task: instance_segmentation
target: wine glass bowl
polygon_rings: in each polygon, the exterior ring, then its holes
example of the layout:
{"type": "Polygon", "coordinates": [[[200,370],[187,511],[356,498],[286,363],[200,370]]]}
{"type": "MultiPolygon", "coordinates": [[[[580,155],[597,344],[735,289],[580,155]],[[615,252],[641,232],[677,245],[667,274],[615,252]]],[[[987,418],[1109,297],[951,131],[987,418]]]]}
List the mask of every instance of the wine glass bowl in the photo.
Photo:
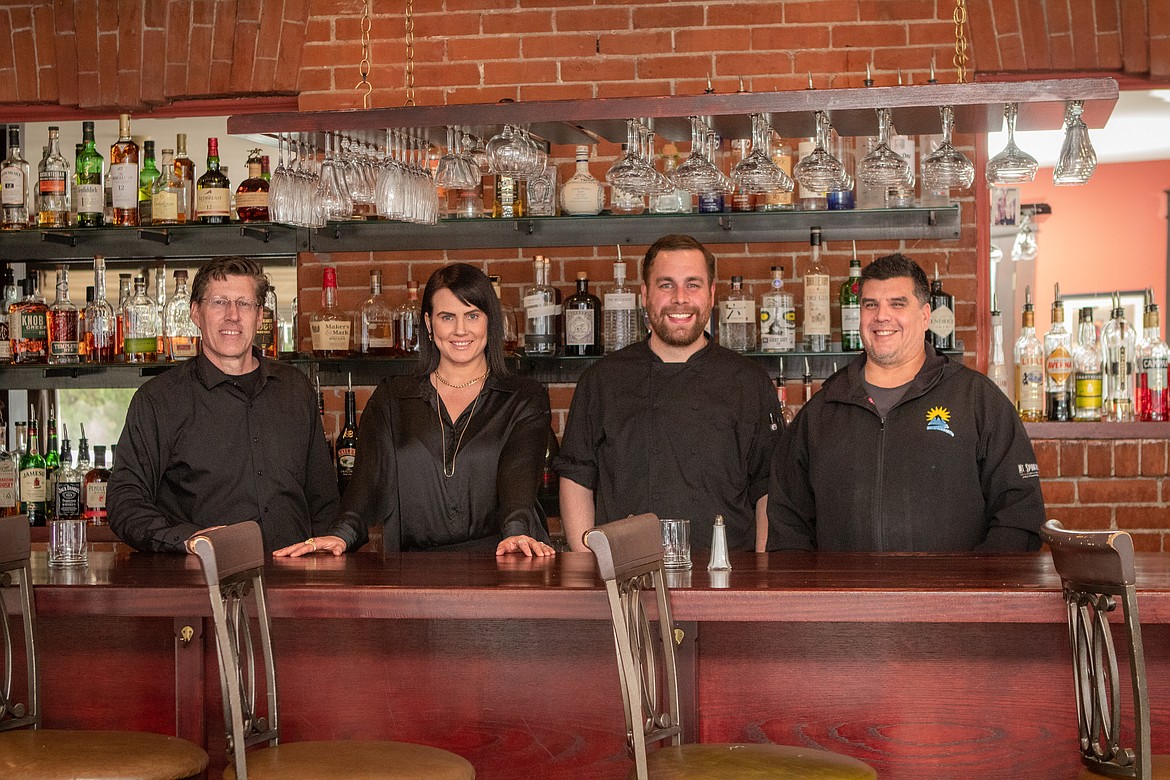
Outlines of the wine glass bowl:
{"type": "Polygon", "coordinates": [[[754,194],[765,194],[777,192],[792,192],[794,188],[793,180],[772,161],[770,149],[771,129],[764,115],[754,113],[751,117],[752,127],[752,151],[736,164],[732,172],[732,181],[734,186],[754,194]]]}
{"type": "Polygon", "coordinates": [[[952,137],[954,122],[953,108],[949,106],[942,106],[939,111],[942,118],[943,139],[938,148],[929,154],[922,162],[922,181],[925,188],[931,190],[944,190],[956,188],[966,189],[973,183],[975,174],[974,165],[968,157],[952,145],[952,137]]]}
{"type": "Polygon", "coordinates": [[[1016,146],[1014,138],[1018,107],[1016,103],[1007,103],[1003,109],[1008,133],[1008,140],[1004,149],[988,161],[985,172],[986,181],[991,185],[1014,185],[1033,181],[1038,167],[1038,160],[1016,146]]]}
{"type": "Polygon", "coordinates": [[[828,116],[824,111],[817,111],[815,115],[816,127],[816,143],[813,151],[798,162],[793,170],[793,178],[809,191],[823,193],[836,188],[844,182],[847,174],[843,163],[828,151],[830,128],[828,116]]]}
{"type": "Polygon", "coordinates": [[[1065,133],[1059,158],[1053,172],[1053,183],[1060,186],[1085,184],[1096,170],[1097,157],[1088,135],[1088,129],[1082,118],[1083,108],[1083,101],[1073,100],[1066,106],[1065,133]]]}
{"type": "Polygon", "coordinates": [[[893,150],[890,145],[890,140],[893,130],[889,108],[881,108],[877,110],[879,132],[878,145],[865,156],[857,165],[857,178],[866,185],[872,187],[901,187],[913,182],[913,171],[906,159],[893,150]]]}

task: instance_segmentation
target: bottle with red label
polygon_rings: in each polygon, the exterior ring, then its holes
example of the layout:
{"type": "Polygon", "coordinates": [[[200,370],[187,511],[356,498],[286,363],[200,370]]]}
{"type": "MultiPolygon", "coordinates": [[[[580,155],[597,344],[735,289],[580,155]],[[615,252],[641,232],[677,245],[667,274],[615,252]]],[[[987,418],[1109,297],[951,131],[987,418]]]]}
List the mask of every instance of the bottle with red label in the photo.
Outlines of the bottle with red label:
{"type": "Polygon", "coordinates": [[[227,224],[230,220],[231,192],[229,179],[220,169],[220,161],[218,149],[218,139],[210,136],[208,143],[207,170],[199,178],[196,184],[195,199],[196,221],[205,224],[227,224]]]}
{"type": "Polygon", "coordinates": [[[84,517],[90,525],[105,525],[107,521],[107,511],[106,507],[107,487],[110,475],[110,471],[106,467],[106,447],[102,445],[95,445],[93,449],[95,458],[94,465],[85,475],[83,485],[84,517]]]}
{"type": "Polygon", "coordinates": [[[1046,389],[1046,418],[1050,421],[1069,421],[1072,417],[1072,406],[1071,402],[1074,370],[1072,355],[1071,333],[1066,329],[1063,304],[1059,292],[1059,285],[1056,285],[1054,302],[1051,310],[1052,326],[1044,338],[1046,389]]]}

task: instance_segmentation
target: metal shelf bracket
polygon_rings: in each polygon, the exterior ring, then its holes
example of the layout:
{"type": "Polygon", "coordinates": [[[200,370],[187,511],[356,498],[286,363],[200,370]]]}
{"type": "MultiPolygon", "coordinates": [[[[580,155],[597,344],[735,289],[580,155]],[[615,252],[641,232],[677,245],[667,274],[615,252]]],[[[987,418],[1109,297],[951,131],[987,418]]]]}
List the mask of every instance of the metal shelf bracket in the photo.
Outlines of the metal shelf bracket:
{"type": "Polygon", "coordinates": [[[76,247],[76,236],[74,233],[53,231],[42,231],[41,236],[42,242],[52,243],[67,246],[71,248],[76,247]]]}
{"type": "Polygon", "coordinates": [[[171,232],[167,229],[157,229],[143,228],[138,230],[138,234],[139,238],[164,244],[170,246],[172,239],[171,232]]]}
{"type": "Polygon", "coordinates": [[[265,243],[269,243],[271,236],[271,232],[270,228],[266,226],[248,225],[241,225],[240,232],[241,237],[247,237],[259,240],[265,243]]]}

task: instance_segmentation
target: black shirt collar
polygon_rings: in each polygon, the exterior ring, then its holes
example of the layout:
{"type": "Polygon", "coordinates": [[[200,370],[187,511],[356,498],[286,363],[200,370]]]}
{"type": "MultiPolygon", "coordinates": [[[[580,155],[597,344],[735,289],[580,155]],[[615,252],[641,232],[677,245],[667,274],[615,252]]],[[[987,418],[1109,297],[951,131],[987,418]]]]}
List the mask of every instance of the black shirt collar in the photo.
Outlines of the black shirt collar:
{"type": "MultiPolygon", "coordinates": [[[[200,353],[195,359],[195,374],[206,389],[210,390],[226,382],[234,382],[236,377],[226,374],[213,364],[204,354],[200,353]]],[[[268,361],[258,348],[253,345],[252,354],[257,360],[259,373],[257,385],[257,392],[261,389],[269,379],[274,379],[275,375],[270,371],[268,361]]]]}

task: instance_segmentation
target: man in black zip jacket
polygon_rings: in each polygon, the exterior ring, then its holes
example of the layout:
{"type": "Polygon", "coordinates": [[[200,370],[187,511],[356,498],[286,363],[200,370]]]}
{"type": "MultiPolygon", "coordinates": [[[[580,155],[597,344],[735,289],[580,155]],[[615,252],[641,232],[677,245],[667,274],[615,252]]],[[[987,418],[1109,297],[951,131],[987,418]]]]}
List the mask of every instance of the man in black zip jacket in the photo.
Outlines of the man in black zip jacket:
{"type": "Polygon", "coordinates": [[[768,496],[768,550],[872,551],[1023,551],[1040,549],[1039,528],[1046,518],[1034,450],[1010,400],[986,377],[935,351],[924,339],[931,317],[927,276],[913,260],[897,253],[874,261],[861,273],[861,333],[865,353],[829,378],[787,428],[773,458],[768,496]]]}

